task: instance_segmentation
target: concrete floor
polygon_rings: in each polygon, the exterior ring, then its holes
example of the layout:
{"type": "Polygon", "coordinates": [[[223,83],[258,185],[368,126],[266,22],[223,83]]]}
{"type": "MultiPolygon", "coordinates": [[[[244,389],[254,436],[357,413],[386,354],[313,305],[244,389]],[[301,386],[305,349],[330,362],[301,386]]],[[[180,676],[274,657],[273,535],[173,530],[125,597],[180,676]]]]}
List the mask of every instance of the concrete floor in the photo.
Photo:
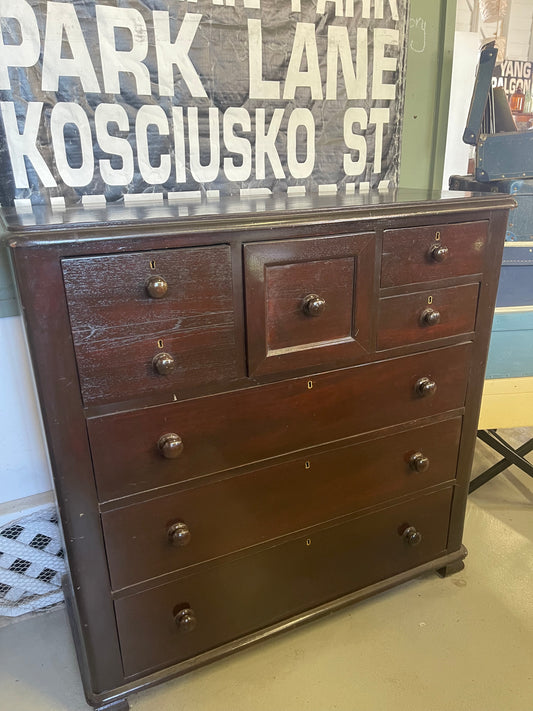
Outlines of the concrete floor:
{"type": "MultiPolygon", "coordinates": [[[[383,711],[402,709],[409,711],[533,711],[533,480],[513,467],[470,496],[466,520],[465,543],[469,551],[465,570],[443,581],[433,573],[304,627],[268,641],[189,675],[130,697],[132,711],[383,711]]],[[[86,711],[66,615],[62,608],[0,628],[0,709],[8,711],[86,711]]],[[[495,455],[479,442],[474,471],[482,471],[495,455]]],[[[532,436],[532,431],[514,431],[517,442],[532,436]]]]}

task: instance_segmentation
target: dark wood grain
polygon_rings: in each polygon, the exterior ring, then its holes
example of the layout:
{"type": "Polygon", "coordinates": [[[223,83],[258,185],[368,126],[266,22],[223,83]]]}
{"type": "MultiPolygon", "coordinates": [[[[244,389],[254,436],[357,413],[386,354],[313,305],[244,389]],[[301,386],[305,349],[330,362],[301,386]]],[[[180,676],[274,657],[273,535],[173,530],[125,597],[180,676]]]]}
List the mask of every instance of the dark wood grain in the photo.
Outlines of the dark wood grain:
{"type": "Polygon", "coordinates": [[[305,610],[356,589],[420,564],[445,552],[451,493],[448,489],[329,528],[287,543],[190,576],[177,583],[157,587],[145,593],[115,600],[115,604],[126,676],[184,659],[305,610]],[[197,620],[196,628],[191,633],[180,633],[174,622],[176,611],[185,607],[194,609],[197,620]],[[417,547],[410,547],[402,537],[403,530],[413,523],[422,534],[422,542],[417,547]]]}
{"type": "Polygon", "coordinates": [[[368,358],[371,347],[373,322],[371,315],[375,298],[374,277],[376,243],[373,234],[359,234],[298,240],[282,240],[274,242],[248,244],[244,245],[248,357],[250,373],[255,376],[318,366],[322,368],[352,364],[368,358]],[[303,309],[305,297],[310,294],[316,294],[325,300],[324,312],[316,317],[309,317],[303,309]]]}
{"type": "Polygon", "coordinates": [[[472,467],[483,387],[488,354],[492,322],[498,286],[498,278],[501,267],[504,243],[501,236],[506,230],[508,215],[495,210],[489,223],[487,247],[483,254],[483,276],[478,305],[477,329],[468,379],[467,404],[459,453],[457,473],[458,485],[454,493],[451,515],[449,542],[449,550],[457,550],[461,544],[463,533],[468,490],[472,467]]]}
{"type": "Polygon", "coordinates": [[[465,368],[471,348],[470,343],[430,352],[318,375],[310,379],[302,378],[185,402],[91,419],[88,426],[99,496],[102,501],[219,471],[401,422],[405,422],[461,407],[464,403],[467,381],[465,368]],[[167,432],[177,433],[183,441],[183,452],[177,460],[162,458],[157,447],[158,439],[167,432]],[[430,377],[438,384],[435,395],[424,398],[415,393],[416,382],[423,377],[430,377]]]}
{"type": "Polygon", "coordinates": [[[356,262],[354,258],[341,258],[334,260],[311,261],[299,264],[267,265],[265,269],[265,289],[267,296],[265,305],[267,310],[266,323],[266,339],[269,355],[273,351],[302,348],[345,339],[354,339],[354,326],[353,322],[355,273],[356,262]],[[308,313],[305,307],[305,299],[312,294],[323,300],[322,311],[315,316],[308,313]]]}
{"type": "Polygon", "coordinates": [[[164,391],[174,393],[179,397],[184,389],[189,392],[199,385],[230,381],[239,375],[233,303],[231,263],[229,245],[207,247],[64,259],[62,265],[82,392],[86,405],[131,399],[140,391],[164,391]],[[170,375],[159,375],[152,365],[153,358],[163,351],[172,355],[175,361],[175,368],[170,375]],[[164,277],[169,289],[162,298],[154,299],[149,296],[146,285],[153,273],[164,277]]]}
{"type": "Polygon", "coordinates": [[[383,350],[407,344],[420,343],[455,335],[472,333],[475,329],[479,283],[460,286],[450,287],[442,289],[436,288],[404,295],[384,298],[379,301],[377,348],[383,350]],[[430,309],[439,314],[438,324],[430,324],[424,321],[423,314],[430,309]]]}
{"type": "Polygon", "coordinates": [[[146,579],[217,557],[349,514],[363,508],[401,496],[412,494],[454,478],[462,420],[456,418],[387,437],[314,455],[304,455],[293,461],[262,469],[205,486],[107,512],[102,517],[113,588],[118,589],[146,579]],[[167,534],[174,521],[186,522],[190,537],[186,545],[174,547],[167,534]],[[409,459],[420,450],[428,459],[428,469],[422,473],[414,472],[409,459]]]}
{"type": "Polygon", "coordinates": [[[478,273],[482,271],[485,246],[487,241],[488,221],[442,224],[399,230],[385,230],[384,234],[381,279],[381,287],[389,287],[401,284],[420,283],[442,279],[451,276],[459,276],[478,273]],[[431,256],[432,247],[444,245],[449,249],[447,258],[443,261],[436,261],[431,256]]]}

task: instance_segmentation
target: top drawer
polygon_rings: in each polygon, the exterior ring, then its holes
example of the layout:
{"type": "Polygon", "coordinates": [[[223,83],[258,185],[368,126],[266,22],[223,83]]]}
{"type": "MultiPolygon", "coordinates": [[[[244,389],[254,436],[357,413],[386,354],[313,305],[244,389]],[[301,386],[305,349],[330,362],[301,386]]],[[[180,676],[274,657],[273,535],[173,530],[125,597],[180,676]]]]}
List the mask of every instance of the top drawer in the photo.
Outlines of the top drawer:
{"type": "Polygon", "coordinates": [[[428,226],[384,231],[381,277],[381,288],[414,283],[420,283],[453,277],[479,273],[483,271],[484,252],[487,240],[488,225],[486,221],[428,226]]]}
{"type": "Polygon", "coordinates": [[[145,392],[190,390],[201,384],[230,380],[238,375],[238,359],[235,337],[230,247],[225,244],[210,247],[177,249],[63,259],[62,266],[80,381],[85,405],[132,399],[145,392]]]}
{"type": "Polygon", "coordinates": [[[254,376],[318,367],[323,370],[366,360],[371,347],[374,305],[374,282],[376,241],[374,233],[291,240],[282,240],[244,245],[244,257],[249,371],[254,376]]]}

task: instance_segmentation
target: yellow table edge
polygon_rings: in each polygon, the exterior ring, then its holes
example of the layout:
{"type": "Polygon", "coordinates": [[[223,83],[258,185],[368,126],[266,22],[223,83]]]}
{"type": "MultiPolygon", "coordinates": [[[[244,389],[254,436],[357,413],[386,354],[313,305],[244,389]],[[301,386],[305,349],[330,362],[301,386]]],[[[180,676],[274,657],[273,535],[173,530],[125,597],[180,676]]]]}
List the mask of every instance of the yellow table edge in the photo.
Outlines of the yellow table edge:
{"type": "Polygon", "coordinates": [[[484,385],[478,429],[501,429],[533,426],[533,377],[521,377],[517,378],[492,379],[485,380],[484,385]]]}

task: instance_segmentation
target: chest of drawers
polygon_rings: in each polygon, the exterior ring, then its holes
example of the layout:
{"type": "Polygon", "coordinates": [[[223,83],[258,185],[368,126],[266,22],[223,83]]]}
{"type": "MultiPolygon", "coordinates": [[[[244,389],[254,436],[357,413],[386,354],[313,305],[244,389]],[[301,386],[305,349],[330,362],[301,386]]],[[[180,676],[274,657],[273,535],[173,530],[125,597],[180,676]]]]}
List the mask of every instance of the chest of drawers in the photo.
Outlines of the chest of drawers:
{"type": "Polygon", "coordinates": [[[69,568],[65,588],[88,702],[96,707],[127,708],[127,695],[432,569],[445,573],[463,565],[462,527],[488,343],[507,216],[513,200],[504,194],[428,196],[405,191],[393,195],[370,195],[190,204],[186,209],[169,206],[52,212],[44,208],[5,217],[51,459],[69,568]]]}

